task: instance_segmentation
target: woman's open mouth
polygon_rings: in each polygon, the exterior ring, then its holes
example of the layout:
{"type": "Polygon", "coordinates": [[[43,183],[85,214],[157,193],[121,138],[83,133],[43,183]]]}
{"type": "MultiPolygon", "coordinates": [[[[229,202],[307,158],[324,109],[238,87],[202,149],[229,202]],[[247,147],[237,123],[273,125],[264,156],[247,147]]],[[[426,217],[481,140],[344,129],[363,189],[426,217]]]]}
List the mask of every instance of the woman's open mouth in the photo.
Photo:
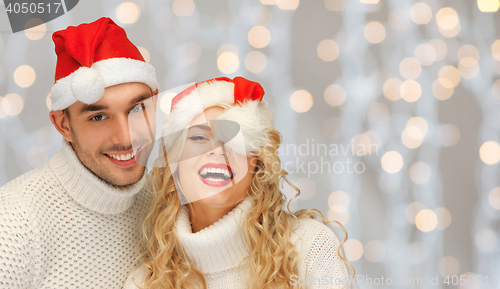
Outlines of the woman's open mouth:
{"type": "Polygon", "coordinates": [[[234,178],[234,174],[229,166],[225,164],[208,163],[199,168],[198,174],[202,182],[210,186],[220,187],[228,185],[232,180],[234,178]]]}

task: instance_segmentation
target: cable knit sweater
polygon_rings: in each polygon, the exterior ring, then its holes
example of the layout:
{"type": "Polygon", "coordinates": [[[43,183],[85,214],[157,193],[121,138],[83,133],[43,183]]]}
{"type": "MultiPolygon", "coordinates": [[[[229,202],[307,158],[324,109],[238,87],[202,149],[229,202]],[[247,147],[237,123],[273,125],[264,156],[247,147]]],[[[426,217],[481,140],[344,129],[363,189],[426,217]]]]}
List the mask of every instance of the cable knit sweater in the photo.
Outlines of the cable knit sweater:
{"type": "Polygon", "coordinates": [[[63,148],[43,166],[19,177],[0,188],[0,288],[104,288],[108,289],[121,288],[130,271],[134,267],[135,247],[140,237],[140,224],[141,216],[147,206],[147,190],[143,188],[147,177],[126,189],[117,189],[99,179],[83,166],[69,144],[63,140],[63,148]]]}
{"type": "MultiPolygon", "coordinates": [[[[213,288],[222,289],[246,288],[247,281],[242,268],[238,269],[238,265],[248,253],[243,228],[243,222],[245,215],[253,206],[252,202],[249,198],[242,200],[232,211],[210,226],[196,233],[192,232],[188,208],[184,205],[176,222],[176,233],[189,259],[204,275],[209,289],[213,288]]],[[[312,219],[300,219],[300,224],[295,223],[296,230],[291,233],[291,240],[294,244],[299,255],[297,276],[292,276],[290,282],[301,284],[303,288],[342,288],[342,279],[350,280],[346,264],[339,257],[337,253],[339,241],[335,233],[324,224],[312,219]]],[[[141,264],[130,274],[123,289],[133,289],[142,288],[144,280],[151,271],[141,264]]],[[[346,288],[357,288],[357,286],[350,286],[346,288]]]]}

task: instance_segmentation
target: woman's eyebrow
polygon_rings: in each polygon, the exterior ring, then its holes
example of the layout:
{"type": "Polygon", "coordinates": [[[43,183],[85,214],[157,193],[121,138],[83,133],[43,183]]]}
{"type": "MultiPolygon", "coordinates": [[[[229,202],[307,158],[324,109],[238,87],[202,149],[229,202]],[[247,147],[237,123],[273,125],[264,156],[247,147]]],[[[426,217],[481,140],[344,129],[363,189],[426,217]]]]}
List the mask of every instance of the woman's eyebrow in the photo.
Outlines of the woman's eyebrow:
{"type": "Polygon", "coordinates": [[[210,127],[209,127],[206,125],[195,125],[191,127],[190,126],[189,130],[198,128],[199,129],[206,130],[210,131],[210,127]]]}

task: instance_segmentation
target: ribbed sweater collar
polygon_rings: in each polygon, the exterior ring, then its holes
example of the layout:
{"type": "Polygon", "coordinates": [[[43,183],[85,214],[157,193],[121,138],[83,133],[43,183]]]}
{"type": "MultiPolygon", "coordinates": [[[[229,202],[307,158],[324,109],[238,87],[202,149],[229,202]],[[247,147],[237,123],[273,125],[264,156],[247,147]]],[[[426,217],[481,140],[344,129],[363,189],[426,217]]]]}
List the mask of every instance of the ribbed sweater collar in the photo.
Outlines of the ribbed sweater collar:
{"type": "Polygon", "coordinates": [[[186,205],[183,205],[176,223],[177,236],[184,249],[187,256],[202,273],[214,273],[237,268],[240,263],[248,254],[247,244],[244,234],[244,220],[248,211],[252,206],[253,203],[251,199],[247,198],[241,202],[231,211],[226,215],[210,226],[193,234],[190,222],[189,210],[186,205]]]}
{"type": "Polygon", "coordinates": [[[71,197],[79,204],[86,208],[102,214],[117,214],[126,211],[133,203],[136,195],[144,186],[146,177],[144,175],[139,182],[125,189],[117,188],[105,182],[97,177],[83,165],[70,145],[67,141],[63,140],[62,149],[49,160],[49,166],[55,174],[62,186],[71,197]]]}

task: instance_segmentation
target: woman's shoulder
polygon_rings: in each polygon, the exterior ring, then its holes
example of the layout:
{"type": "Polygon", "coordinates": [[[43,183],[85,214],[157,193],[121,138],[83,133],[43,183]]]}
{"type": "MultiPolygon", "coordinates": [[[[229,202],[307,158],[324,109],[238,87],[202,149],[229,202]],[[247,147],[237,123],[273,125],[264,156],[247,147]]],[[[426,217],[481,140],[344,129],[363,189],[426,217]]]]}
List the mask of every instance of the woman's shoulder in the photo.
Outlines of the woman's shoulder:
{"type": "Polygon", "coordinates": [[[322,222],[308,217],[302,217],[294,220],[294,224],[293,229],[291,233],[291,240],[306,240],[320,242],[324,243],[326,241],[330,240],[338,246],[339,242],[339,239],[337,235],[332,229],[322,222]]]}
{"type": "Polygon", "coordinates": [[[124,284],[123,289],[139,289],[144,287],[144,281],[147,275],[151,272],[145,265],[141,264],[141,265],[132,270],[124,284]]]}
{"type": "MultiPolygon", "coordinates": [[[[338,250],[340,246],[339,236],[329,227],[323,223],[315,219],[304,217],[294,221],[295,225],[290,235],[290,239],[295,246],[299,254],[304,261],[311,261],[318,258],[331,258],[338,259],[338,250]]],[[[343,254],[343,250],[341,249],[341,254],[343,254]]]]}

